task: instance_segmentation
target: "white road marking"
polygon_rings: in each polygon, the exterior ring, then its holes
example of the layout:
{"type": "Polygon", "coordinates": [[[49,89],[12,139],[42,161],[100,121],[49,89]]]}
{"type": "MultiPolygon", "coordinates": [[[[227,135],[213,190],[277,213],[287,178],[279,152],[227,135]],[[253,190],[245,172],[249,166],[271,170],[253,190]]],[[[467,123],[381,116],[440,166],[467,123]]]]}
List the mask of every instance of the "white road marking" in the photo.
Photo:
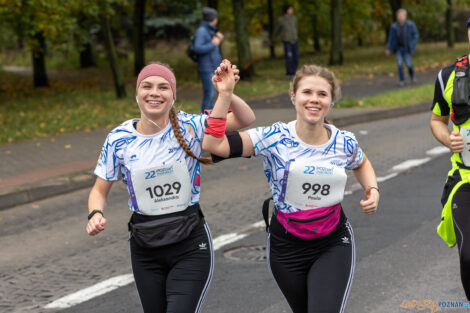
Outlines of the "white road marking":
{"type": "Polygon", "coordinates": [[[438,156],[442,154],[449,153],[451,152],[450,149],[444,146],[440,146],[433,148],[427,151],[426,152],[427,155],[434,156],[438,156]]]}
{"type": "Polygon", "coordinates": [[[413,159],[405,161],[399,164],[392,167],[392,170],[395,171],[400,172],[405,171],[409,169],[414,167],[419,166],[430,161],[432,159],[429,157],[422,159],[413,159]]]}
{"type": "MultiPolygon", "coordinates": [[[[92,299],[96,297],[112,291],[118,288],[134,282],[133,274],[124,274],[126,275],[117,276],[83,289],[71,294],[58,299],[46,305],[44,308],[49,309],[68,308],[73,306],[92,299]]],[[[240,233],[231,233],[219,236],[213,240],[213,245],[214,251],[219,249],[229,244],[247,237],[251,232],[253,228],[258,228],[266,226],[264,220],[262,220],[250,225],[248,229],[240,233]]]]}
{"type": "Polygon", "coordinates": [[[222,235],[218,237],[213,240],[213,244],[214,250],[217,250],[224,246],[236,241],[240,240],[248,236],[248,233],[239,234],[235,233],[229,233],[231,234],[222,235]]]}
{"type": "Polygon", "coordinates": [[[70,307],[89,300],[95,297],[102,295],[120,287],[124,286],[133,282],[134,279],[132,274],[127,274],[114,277],[69,295],[56,300],[52,302],[45,306],[46,309],[68,308],[70,307]]]}
{"type": "MultiPolygon", "coordinates": [[[[118,288],[129,284],[134,281],[132,274],[127,274],[125,275],[117,276],[71,294],[56,300],[50,303],[45,306],[46,309],[68,308],[109,292],[110,292],[118,288]]],[[[250,225],[242,231],[235,233],[231,233],[219,236],[213,240],[213,245],[215,251],[229,244],[247,237],[254,229],[266,226],[264,220],[262,220],[250,225]]],[[[395,177],[400,173],[414,167],[419,166],[428,162],[433,158],[427,157],[423,159],[414,159],[405,161],[392,167],[392,173],[386,176],[377,178],[377,182],[383,182],[395,177]]],[[[442,154],[450,152],[448,148],[440,146],[427,151],[426,154],[431,156],[436,157],[442,154]]],[[[354,184],[350,190],[345,191],[345,195],[349,195],[358,190],[362,189],[361,184],[354,184]]]]}
{"type": "Polygon", "coordinates": [[[377,182],[383,182],[390,179],[396,177],[400,173],[396,172],[383,177],[379,177],[377,178],[377,182]]]}

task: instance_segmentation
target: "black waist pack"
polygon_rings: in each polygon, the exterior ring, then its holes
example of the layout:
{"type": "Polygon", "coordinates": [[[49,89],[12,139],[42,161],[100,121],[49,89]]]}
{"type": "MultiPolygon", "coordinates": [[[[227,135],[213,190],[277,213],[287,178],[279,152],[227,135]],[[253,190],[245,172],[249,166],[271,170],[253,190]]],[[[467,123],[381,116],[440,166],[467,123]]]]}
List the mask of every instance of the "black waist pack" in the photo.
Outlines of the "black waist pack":
{"type": "Polygon", "coordinates": [[[144,248],[157,248],[179,242],[187,238],[196,226],[199,225],[203,217],[199,204],[191,205],[184,211],[161,216],[137,216],[135,212],[127,225],[132,237],[138,245],[144,248]]]}

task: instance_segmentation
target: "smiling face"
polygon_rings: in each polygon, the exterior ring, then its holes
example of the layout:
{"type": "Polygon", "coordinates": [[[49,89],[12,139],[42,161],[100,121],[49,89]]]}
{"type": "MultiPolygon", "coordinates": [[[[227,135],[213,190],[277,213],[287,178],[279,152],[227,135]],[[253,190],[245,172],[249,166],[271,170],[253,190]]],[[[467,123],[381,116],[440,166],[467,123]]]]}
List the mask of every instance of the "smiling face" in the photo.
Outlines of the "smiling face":
{"type": "Polygon", "coordinates": [[[323,123],[326,116],[330,109],[332,101],[332,88],[328,81],[320,76],[310,75],[302,78],[298,83],[295,93],[291,93],[291,96],[294,97],[293,103],[297,112],[297,120],[301,120],[309,124],[323,123]]]}
{"type": "Polygon", "coordinates": [[[159,76],[151,76],[142,80],[137,90],[137,100],[143,113],[149,118],[153,119],[161,117],[163,115],[168,114],[173,102],[173,92],[169,82],[165,79],[159,76]]]}

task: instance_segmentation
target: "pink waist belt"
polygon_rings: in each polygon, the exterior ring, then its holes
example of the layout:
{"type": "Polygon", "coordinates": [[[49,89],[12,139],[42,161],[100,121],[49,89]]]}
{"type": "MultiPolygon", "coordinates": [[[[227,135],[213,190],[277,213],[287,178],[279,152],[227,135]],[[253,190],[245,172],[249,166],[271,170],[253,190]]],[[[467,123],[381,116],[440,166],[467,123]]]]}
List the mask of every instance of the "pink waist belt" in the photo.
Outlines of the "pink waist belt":
{"type": "Polygon", "coordinates": [[[276,216],[281,225],[286,229],[286,231],[297,237],[305,239],[312,239],[322,237],[332,232],[338,224],[340,218],[341,204],[337,204],[333,206],[295,212],[289,213],[284,213],[279,210],[276,210],[276,216]]]}

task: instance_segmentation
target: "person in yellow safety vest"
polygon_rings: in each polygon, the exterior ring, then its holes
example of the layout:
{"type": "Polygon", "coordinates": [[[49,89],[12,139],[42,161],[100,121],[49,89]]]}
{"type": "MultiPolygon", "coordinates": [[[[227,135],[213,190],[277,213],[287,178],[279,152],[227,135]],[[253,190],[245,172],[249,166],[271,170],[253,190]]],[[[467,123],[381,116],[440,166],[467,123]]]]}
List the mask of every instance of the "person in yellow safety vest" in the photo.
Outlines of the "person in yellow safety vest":
{"type": "MultiPolygon", "coordinates": [[[[453,152],[451,159],[452,167],[448,174],[441,200],[443,207],[441,218],[437,231],[443,240],[451,247],[457,243],[459,249],[461,280],[468,300],[470,300],[470,83],[468,54],[458,59],[453,63],[441,69],[436,80],[430,127],[435,138],[453,152]],[[451,133],[448,129],[449,118],[453,124],[451,133]]],[[[470,42],[470,18],[467,23],[467,31],[470,42]]]]}

